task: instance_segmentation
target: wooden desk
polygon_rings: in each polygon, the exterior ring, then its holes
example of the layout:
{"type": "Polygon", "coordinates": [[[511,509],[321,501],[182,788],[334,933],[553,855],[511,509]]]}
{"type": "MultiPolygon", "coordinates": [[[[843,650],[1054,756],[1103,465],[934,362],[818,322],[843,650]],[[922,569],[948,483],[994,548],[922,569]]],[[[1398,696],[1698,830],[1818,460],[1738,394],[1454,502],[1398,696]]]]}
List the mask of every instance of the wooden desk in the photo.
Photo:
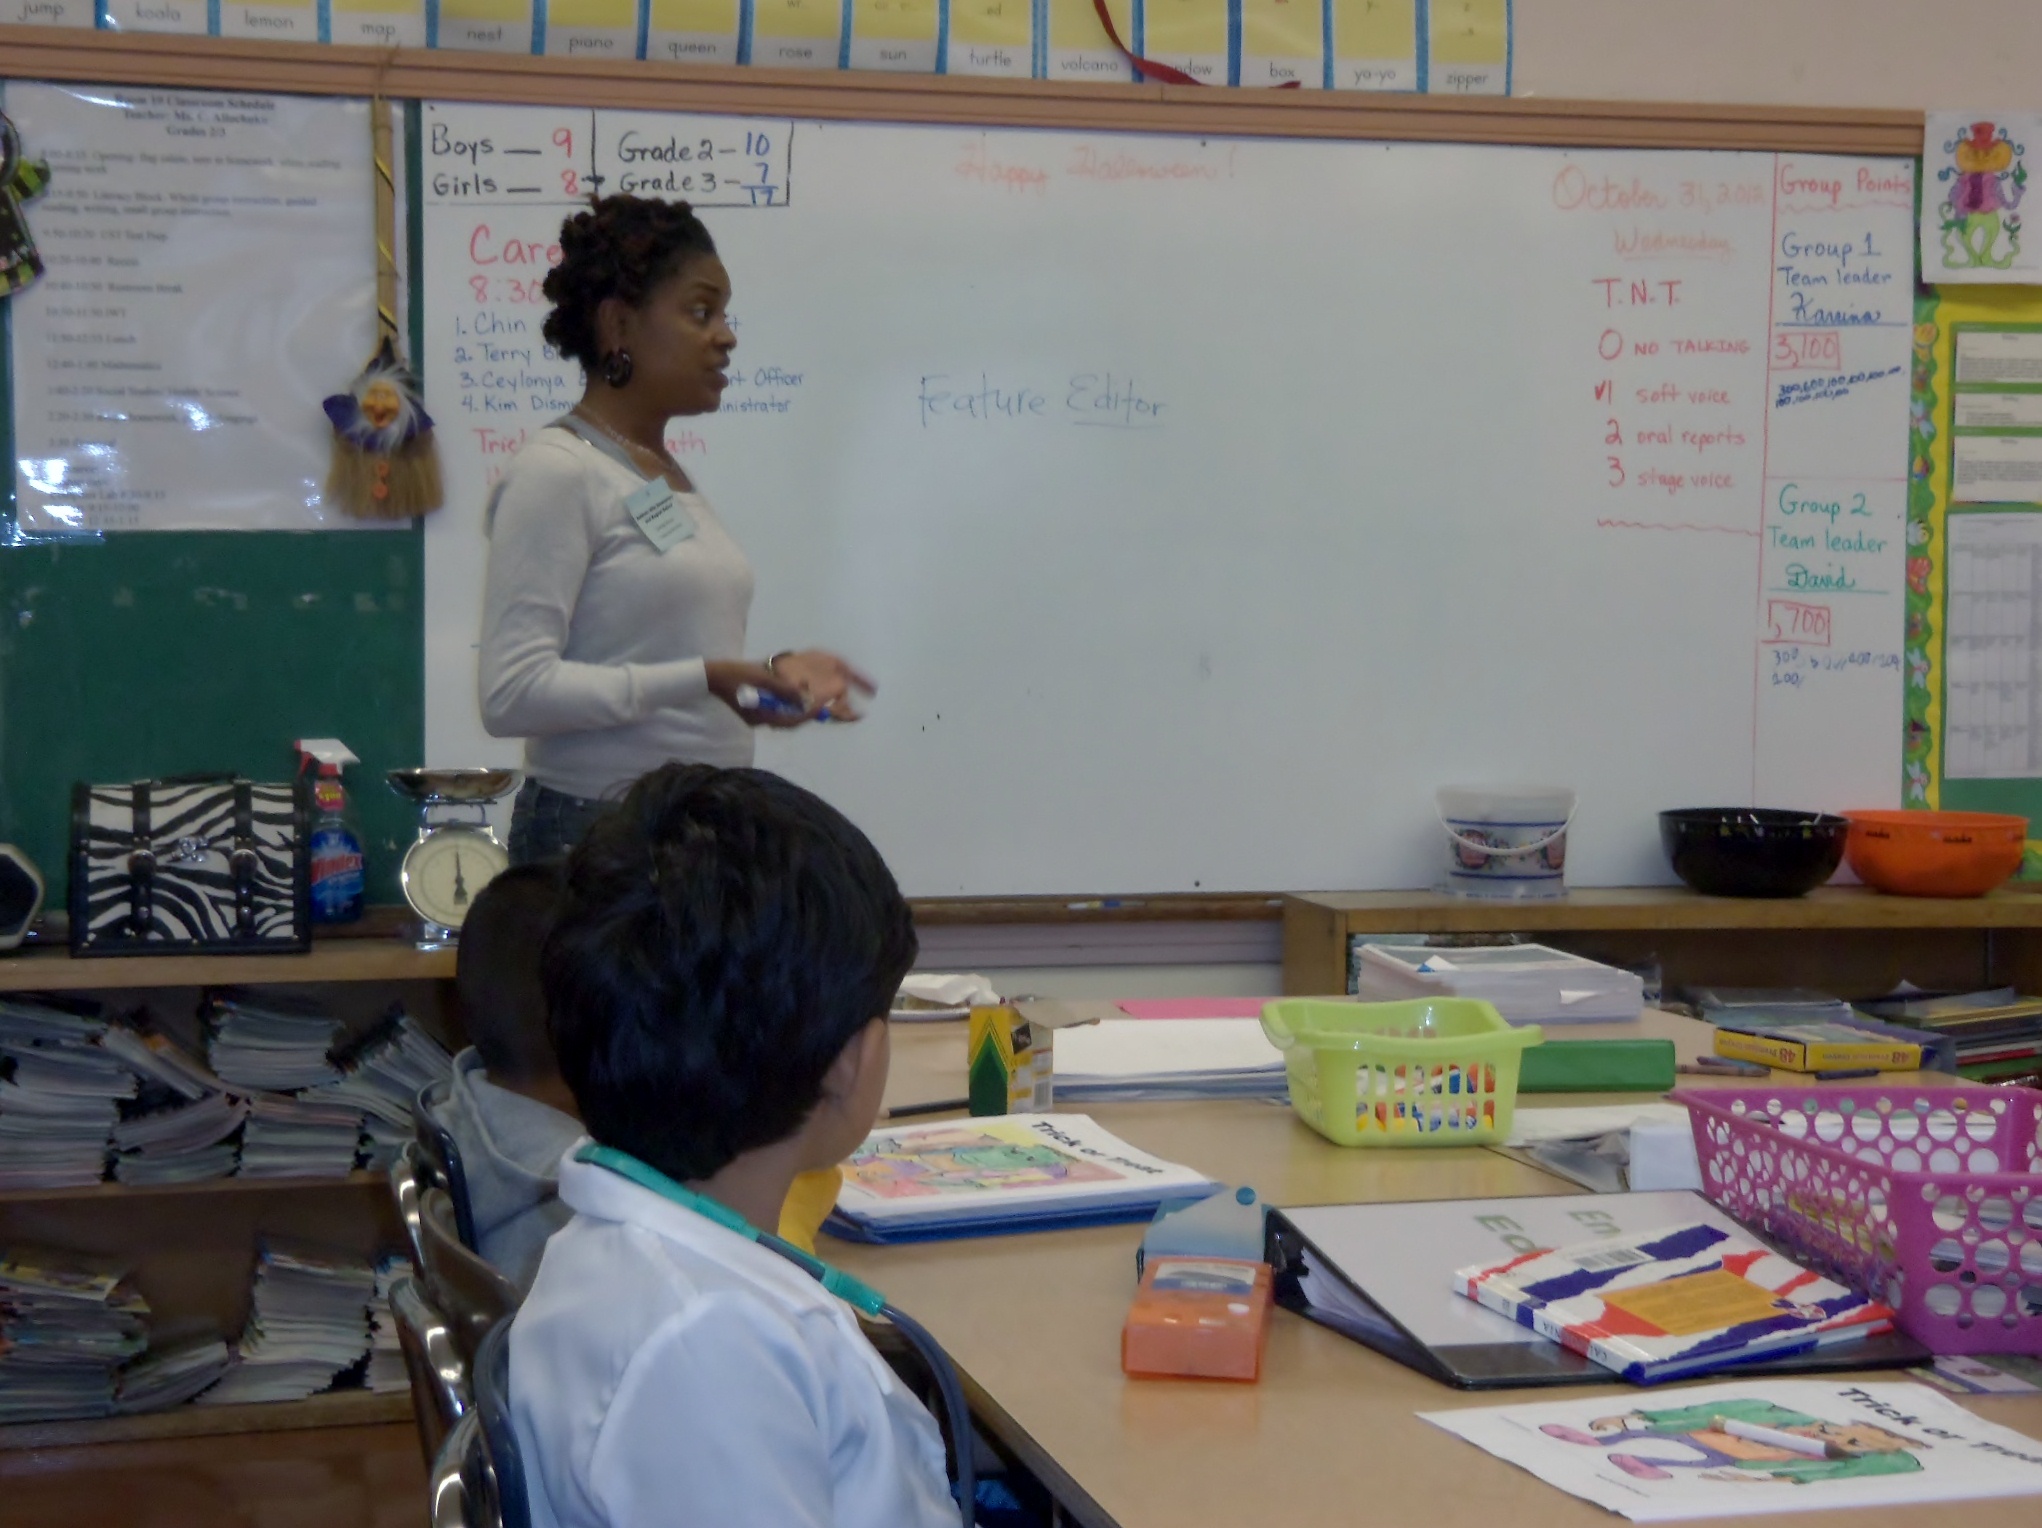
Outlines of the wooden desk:
{"type": "MultiPolygon", "coordinates": [[[[1124,1379],[1118,1364],[1119,1330],[1132,1294],[1139,1225],[891,1248],[825,1244],[825,1255],[875,1284],[931,1328],[957,1361],[984,1421],[1048,1483],[1074,1521],[1100,1528],[1185,1528],[1273,1521],[1416,1521],[1433,1528],[1602,1528],[1623,1521],[1555,1489],[1418,1419],[1417,1411],[1508,1404],[1556,1392],[1458,1392],[1285,1311],[1275,1315],[1262,1382],[1254,1386],[1124,1379]]],[[[1244,1101],[1099,1106],[1088,1112],[1134,1144],[1230,1181],[1252,1183],[1276,1205],[1572,1193],[1570,1185],[1481,1148],[1343,1151],[1310,1132],[1285,1108],[1244,1101]]],[[[896,1027],[892,1104],[955,1096],[963,1092],[963,1024],[896,1027]]],[[[2042,1507],[2031,1497],[1964,1505],[1967,1528],[2032,1528],[2042,1507]]],[[[2042,1439],[2042,1397],[1967,1401],[1979,1415],[2042,1439]]],[[[1853,1528],[1918,1528],[1936,1509],[1898,1507],[1849,1513],[1853,1528]]],[[[1688,1021],[1652,1014],[1636,1032],[1672,1034],[1684,1055],[1698,1050],[1705,1029],[1688,1021]]],[[[1792,1522],[1842,1524],[1845,1513],[1796,1514],[1792,1522]]],[[[1586,1103],[1584,1096],[1540,1095],[1534,1104],[1586,1103]]],[[[1631,1386],[1566,1391],[1636,1395],[1631,1386]]]]}

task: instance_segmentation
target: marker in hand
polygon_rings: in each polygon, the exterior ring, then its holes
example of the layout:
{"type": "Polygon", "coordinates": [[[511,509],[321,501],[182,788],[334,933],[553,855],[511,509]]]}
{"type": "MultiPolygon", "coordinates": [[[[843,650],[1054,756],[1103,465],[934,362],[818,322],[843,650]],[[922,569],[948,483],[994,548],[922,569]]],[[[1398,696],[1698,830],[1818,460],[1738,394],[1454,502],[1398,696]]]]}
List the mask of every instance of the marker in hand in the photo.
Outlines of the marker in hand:
{"type": "MultiPolygon", "coordinates": [[[[796,716],[805,714],[807,708],[799,703],[788,700],[749,684],[739,684],[734,691],[734,698],[738,709],[776,716],[796,716]]],[[[826,704],[809,719],[818,722],[827,722],[835,719],[826,704]]]]}

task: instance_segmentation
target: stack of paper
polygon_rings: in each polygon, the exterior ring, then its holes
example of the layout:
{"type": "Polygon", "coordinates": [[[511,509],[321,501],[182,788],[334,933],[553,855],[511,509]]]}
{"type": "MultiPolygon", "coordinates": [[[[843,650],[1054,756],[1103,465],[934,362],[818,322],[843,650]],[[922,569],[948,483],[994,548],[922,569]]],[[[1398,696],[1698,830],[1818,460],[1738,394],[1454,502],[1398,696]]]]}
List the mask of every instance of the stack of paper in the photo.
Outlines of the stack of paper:
{"type": "Polygon", "coordinates": [[[118,1058],[142,1079],[145,1089],[152,1086],[171,1096],[192,1101],[223,1090],[226,1084],[206,1066],[203,1058],[143,1014],[130,1021],[111,1021],[99,1039],[101,1047],[118,1058]]]}
{"type": "Polygon", "coordinates": [[[1074,1104],[1175,1098],[1282,1097],[1286,1091],[1284,1058],[1253,1018],[1127,1018],[1072,1026],[1056,1030],[1054,1091],[1059,1102],[1074,1104]]]}
{"type": "Polygon", "coordinates": [[[1853,1340],[1891,1329],[1894,1312],[1741,1235],[1699,1220],[1651,1232],[1602,1238],[1460,1269],[1453,1278],[1457,1291],[1638,1384],[1693,1376],[1767,1358],[1853,1340]]]}
{"type": "Polygon", "coordinates": [[[104,1415],[114,1408],[117,1372],[125,1361],[142,1351],[147,1303],[125,1282],[121,1266],[102,1260],[16,1244],[0,1252],[0,1423],[104,1415]]]}
{"type": "Polygon", "coordinates": [[[239,1156],[235,1138],[250,1110],[247,1100],[216,1091],[191,1102],[172,1102],[141,1112],[132,1113],[114,1128],[114,1178],[126,1184],[186,1183],[232,1176],[239,1156]]]}
{"type": "Polygon", "coordinates": [[[826,1228],[844,1239],[878,1242],[910,1241],[1147,1219],[1165,1199],[1202,1197],[1216,1186],[1199,1172],[1141,1153],[1082,1115],[1024,1114],[892,1127],[874,1132],[844,1166],[844,1184],[826,1228]]]}
{"type": "Polygon", "coordinates": [[[452,1077],[452,1059],[444,1048],[400,1008],[395,1008],[380,1023],[335,1052],[333,1058],[343,1071],[339,1080],[305,1092],[304,1101],[352,1108],[364,1116],[363,1145],[367,1168],[385,1169],[413,1131],[412,1104],[423,1087],[452,1077]]]}
{"type": "Polygon", "coordinates": [[[1360,950],[1357,995],[1369,1002],[1435,997],[1459,997],[1489,1001],[1508,1022],[1566,1024],[1636,1020],[1643,1009],[1643,983],[1640,975],[1541,945],[1482,947],[1435,951],[1369,944],[1360,950]]]}
{"type": "Polygon", "coordinates": [[[234,1404],[302,1400],[329,1387],[340,1374],[362,1362],[370,1347],[369,1311],[376,1292],[376,1272],[365,1262],[284,1245],[272,1239],[260,1249],[250,1319],[237,1347],[237,1363],[227,1375],[201,1398],[201,1404],[234,1404]]]}
{"type": "Polygon", "coordinates": [[[0,1002],[0,1189],[55,1188],[91,1185],[102,1180],[120,1100],[135,1097],[139,1086],[134,1072],[98,1045],[106,1024],[96,1017],[21,1002],[0,1002]]]}
{"type": "Polygon", "coordinates": [[[186,1403],[212,1386],[232,1366],[232,1351],[217,1331],[202,1328],[175,1338],[152,1332],[149,1351],[129,1364],[120,1374],[114,1409],[123,1414],[162,1410],[186,1403]]]}
{"type": "Polygon", "coordinates": [[[346,1177],[354,1168],[363,1114],[351,1105],[269,1093],[254,1093],[243,1132],[239,1174],[243,1177],[346,1177]]]}
{"type": "Polygon", "coordinates": [[[397,1322],[390,1303],[390,1290],[399,1273],[407,1271],[411,1266],[407,1256],[400,1253],[386,1256],[375,1270],[374,1302],[371,1308],[371,1344],[364,1382],[369,1390],[381,1393],[407,1390],[409,1375],[402,1349],[397,1322]]]}
{"type": "Polygon", "coordinates": [[[212,1070],[233,1089],[291,1090],[337,1082],[342,1074],[328,1055],[342,1028],[330,1015],[311,1005],[265,996],[259,1000],[243,994],[224,992],[210,995],[204,1009],[209,1039],[208,1052],[212,1070]]]}

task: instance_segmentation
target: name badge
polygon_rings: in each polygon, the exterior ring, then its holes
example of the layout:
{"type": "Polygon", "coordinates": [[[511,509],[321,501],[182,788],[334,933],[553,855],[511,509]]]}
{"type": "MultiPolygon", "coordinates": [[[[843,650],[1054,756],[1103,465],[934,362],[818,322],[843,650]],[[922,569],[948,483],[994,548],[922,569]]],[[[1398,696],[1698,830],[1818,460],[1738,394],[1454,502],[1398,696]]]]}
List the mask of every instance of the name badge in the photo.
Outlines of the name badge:
{"type": "Polygon", "coordinates": [[[624,500],[624,507],[659,554],[696,535],[696,524],[669,483],[656,479],[647,481],[624,500]]]}

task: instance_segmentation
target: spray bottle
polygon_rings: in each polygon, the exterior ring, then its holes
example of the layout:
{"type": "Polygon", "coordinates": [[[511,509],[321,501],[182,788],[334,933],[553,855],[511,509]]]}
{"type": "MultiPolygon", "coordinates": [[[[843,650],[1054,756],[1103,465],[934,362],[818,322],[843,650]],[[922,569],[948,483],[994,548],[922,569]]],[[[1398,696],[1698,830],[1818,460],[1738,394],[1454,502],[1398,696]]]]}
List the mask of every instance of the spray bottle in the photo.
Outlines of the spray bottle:
{"type": "Polygon", "coordinates": [[[314,822],[309,845],[312,920],[319,924],[344,924],[360,919],[364,910],[365,860],[340,773],[345,765],[359,761],[339,740],[328,738],[299,739],[294,745],[301,756],[300,773],[308,765],[317,763],[314,785],[314,822]]]}

